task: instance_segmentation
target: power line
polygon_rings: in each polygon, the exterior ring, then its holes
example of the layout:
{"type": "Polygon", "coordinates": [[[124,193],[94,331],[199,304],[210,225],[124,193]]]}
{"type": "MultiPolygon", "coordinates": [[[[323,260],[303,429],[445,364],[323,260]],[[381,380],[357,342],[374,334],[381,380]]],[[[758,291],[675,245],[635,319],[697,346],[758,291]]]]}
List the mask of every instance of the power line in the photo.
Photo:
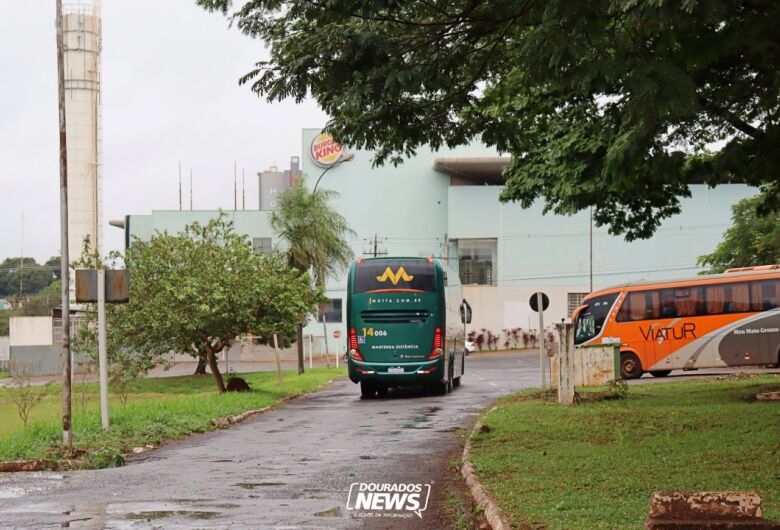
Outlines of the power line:
{"type": "MultiPolygon", "coordinates": [[[[663,272],[679,270],[702,270],[704,267],[692,265],[693,266],[679,266],[651,269],[630,269],[606,271],[592,274],[595,276],[610,276],[634,273],[642,273],[663,272]]],[[[500,281],[521,281],[528,280],[551,279],[573,278],[580,277],[588,277],[588,271],[579,271],[577,272],[569,272],[557,274],[520,277],[499,278],[500,281]]]]}

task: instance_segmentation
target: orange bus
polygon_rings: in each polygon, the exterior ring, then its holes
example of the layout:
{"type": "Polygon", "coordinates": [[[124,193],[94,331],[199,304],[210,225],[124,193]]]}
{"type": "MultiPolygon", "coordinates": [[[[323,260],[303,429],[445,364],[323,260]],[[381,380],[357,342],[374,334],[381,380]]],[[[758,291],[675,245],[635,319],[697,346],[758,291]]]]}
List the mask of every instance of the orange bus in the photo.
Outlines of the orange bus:
{"type": "Polygon", "coordinates": [[[686,279],[623,284],[591,293],[573,313],[572,320],[575,324],[575,344],[584,345],[610,343],[621,345],[621,376],[625,379],[640,378],[646,371],[657,377],[667,376],[672,370],[723,367],[777,365],[780,361],[780,264],[751,268],[731,269],[722,274],[700,276],[686,279]]]}

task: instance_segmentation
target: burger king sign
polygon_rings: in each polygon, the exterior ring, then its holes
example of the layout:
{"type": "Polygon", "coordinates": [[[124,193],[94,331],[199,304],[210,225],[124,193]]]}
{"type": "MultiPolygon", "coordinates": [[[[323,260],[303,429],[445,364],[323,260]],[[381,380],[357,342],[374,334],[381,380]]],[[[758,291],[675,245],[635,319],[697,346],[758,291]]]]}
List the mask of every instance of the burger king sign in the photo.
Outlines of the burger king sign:
{"type": "Polygon", "coordinates": [[[331,134],[327,133],[321,133],[314,138],[311,144],[311,155],[313,160],[316,165],[325,168],[331,167],[340,161],[344,153],[343,147],[334,140],[331,134]]]}

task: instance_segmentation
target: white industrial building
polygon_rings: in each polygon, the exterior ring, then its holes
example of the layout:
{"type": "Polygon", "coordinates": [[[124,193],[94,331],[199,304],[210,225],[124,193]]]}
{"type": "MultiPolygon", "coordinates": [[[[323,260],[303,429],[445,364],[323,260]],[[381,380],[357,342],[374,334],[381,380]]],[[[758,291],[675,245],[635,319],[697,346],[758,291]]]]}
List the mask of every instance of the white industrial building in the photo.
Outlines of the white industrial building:
{"type": "MultiPolygon", "coordinates": [[[[551,298],[545,321],[552,323],[568,317],[590,287],[591,278],[595,289],[626,281],[692,276],[698,273],[697,257],[712,251],[731,222],[731,206],[740,199],[753,195],[756,190],[742,184],[726,184],[711,188],[703,184],[691,184],[692,198],[682,199],[682,213],[664,221],[652,239],[627,243],[622,237],[609,235],[606,227],[592,227],[588,211],[571,216],[543,215],[541,200],[527,210],[515,203],[501,204],[498,199],[502,181],[501,170],[509,160],[480,144],[435,152],[425,148],[399,166],[373,167],[371,152],[356,150],[348,162],[317,147],[326,143],[318,129],[302,130],[301,169],[307,186],[312,188],[321,176],[320,187],[339,192],[332,205],[345,216],[357,236],[349,242],[356,256],[433,256],[447,261],[459,269],[465,295],[474,309],[473,329],[485,328],[497,334],[507,328],[534,328],[539,325],[528,303],[532,293],[541,290],[551,298]],[[323,164],[322,157],[332,156],[323,164]]],[[[126,244],[131,244],[132,236],[147,240],[156,231],[175,233],[194,220],[204,222],[220,213],[216,211],[170,211],[127,216],[123,222],[126,244]]],[[[327,282],[329,351],[345,351],[346,274],[327,282]]],[[[270,228],[271,209],[228,212],[238,231],[247,235],[259,252],[282,244],[270,228]]],[[[322,347],[323,325],[313,322],[305,330],[315,341],[315,351],[322,347]]]]}

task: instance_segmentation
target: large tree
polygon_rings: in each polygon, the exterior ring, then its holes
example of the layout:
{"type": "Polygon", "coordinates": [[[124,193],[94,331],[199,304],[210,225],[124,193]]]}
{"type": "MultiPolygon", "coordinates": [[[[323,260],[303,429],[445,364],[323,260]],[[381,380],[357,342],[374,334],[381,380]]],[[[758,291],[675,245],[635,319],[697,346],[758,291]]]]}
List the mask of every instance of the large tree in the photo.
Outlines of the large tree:
{"type": "Polygon", "coordinates": [[[123,335],[122,345],[140,353],[158,358],[170,351],[187,352],[196,357],[204,352],[219,391],[226,390],[217,362],[217,354],[229,347],[238,336],[245,334],[257,335],[267,343],[275,333],[289,343],[295,335],[296,325],[305,319],[320,299],[320,293],[312,288],[309,274],[287,266],[286,260],[280,255],[255,255],[246,236],[236,233],[224,214],[206,224],[193,223],[177,236],[159,232],[147,242],[134,239],[124,258],[130,275],[130,301],[116,322],[118,332],[123,335]]]}
{"type": "Polygon", "coordinates": [[[23,297],[33,295],[48,287],[55,279],[55,275],[51,266],[38,264],[34,258],[28,257],[8,257],[0,265],[0,296],[19,296],[21,287],[23,297]]]}
{"type": "MultiPolygon", "coordinates": [[[[345,218],[330,206],[330,200],[336,195],[333,191],[321,189],[311,192],[300,181],[283,192],[278,199],[279,209],[272,214],[271,224],[277,235],[287,242],[287,261],[290,266],[302,272],[311,271],[316,285],[323,290],[328,278],[341,271],[350,263],[353,253],[345,238],[355,235],[345,218]]],[[[298,367],[299,373],[303,373],[304,369],[302,325],[298,325],[297,333],[298,367]]]]}
{"type": "Polygon", "coordinates": [[[733,216],[733,225],[724,233],[723,238],[712,253],[699,257],[699,264],[710,267],[705,273],[720,273],[729,268],[780,264],[780,213],[776,212],[763,217],[758,216],[757,211],[760,204],[760,198],[753,197],[741,200],[732,206],[733,216]]]}
{"type": "MultiPolygon", "coordinates": [[[[426,143],[435,148],[464,144],[478,138],[512,156],[501,198],[527,206],[541,196],[548,210],[567,215],[593,206],[595,222],[629,239],[650,237],[662,220],[678,212],[692,182],[740,181],[761,187],[761,214],[780,208],[780,114],[780,3],[772,0],[598,0],[578,3],[564,0],[412,1],[324,0],[320,1],[248,0],[231,17],[243,32],[270,44],[270,60],[260,62],[241,80],[269,101],[312,96],[331,117],[328,127],[343,144],[375,150],[377,163],[400,160],[426,143]]],[[[232,0],[196,0],[204,8],[229,13],[232,0]]]]}

